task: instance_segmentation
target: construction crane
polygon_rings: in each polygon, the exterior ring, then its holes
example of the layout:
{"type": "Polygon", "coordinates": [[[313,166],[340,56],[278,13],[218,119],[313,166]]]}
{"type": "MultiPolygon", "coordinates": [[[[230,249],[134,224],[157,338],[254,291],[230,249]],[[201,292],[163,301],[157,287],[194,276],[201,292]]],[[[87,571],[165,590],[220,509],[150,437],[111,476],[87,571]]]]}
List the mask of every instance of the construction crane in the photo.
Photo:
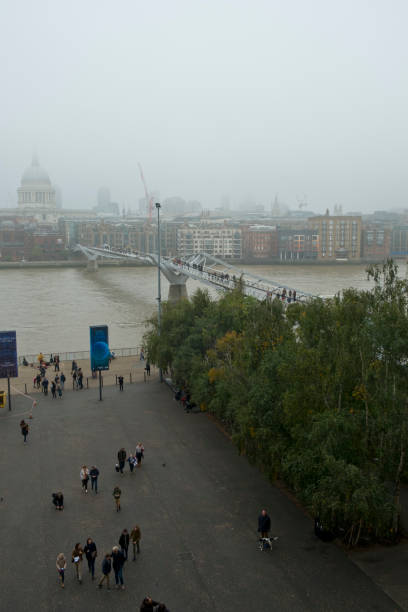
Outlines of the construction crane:
{"type": "Polygon", "coordinates": [[[145,193],[146,205],[148,208],[148,215],[149,221],[150,223],[152,219],[153,203],[153,199],[149,194],[144,176],[142,167],[139,161],[138,164],[140,175],[144,188],[145,193]]]}
{"type": "Polygon", "coordinates": [[[298,207],[301,211],[301,209],[308,206],[307,197],[304,195],[302,199],[298,198],[297,197],[298,203],[298,207]]]}

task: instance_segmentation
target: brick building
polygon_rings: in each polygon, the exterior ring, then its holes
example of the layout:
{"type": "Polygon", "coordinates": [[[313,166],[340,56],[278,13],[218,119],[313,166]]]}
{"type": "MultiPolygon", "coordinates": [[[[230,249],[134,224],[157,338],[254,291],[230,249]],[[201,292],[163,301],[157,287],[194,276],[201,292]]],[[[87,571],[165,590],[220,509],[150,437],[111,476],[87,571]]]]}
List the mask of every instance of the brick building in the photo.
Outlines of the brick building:
{"type": "Polygon", "coordinates": [[[362,229],[361,252],[363,259],[367,261],[379,262],[390,256],[391,244],[391,231],[390,229],[378,224],[367,224],[362,229]]]}
{"type": "Polygon", "coordinates": [[[278,235],[276,227],[272,226],[254,225],[242,229],[243,255],[244,259],[250,263],[266,261],[277,258],[278,254],[278,235]]]}

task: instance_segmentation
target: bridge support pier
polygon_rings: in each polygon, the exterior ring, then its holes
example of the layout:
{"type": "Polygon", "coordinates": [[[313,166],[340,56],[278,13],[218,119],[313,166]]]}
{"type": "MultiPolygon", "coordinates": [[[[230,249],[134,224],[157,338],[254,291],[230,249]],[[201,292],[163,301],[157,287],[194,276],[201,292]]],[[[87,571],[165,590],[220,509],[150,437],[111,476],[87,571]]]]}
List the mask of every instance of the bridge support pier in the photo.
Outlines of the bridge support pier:
{"type": "Polygon", "coordinates": [[[168,300],[170,302],[175,302],[188,297],[186,285],[185,283],[170,283],[169,287],[168,300]]]}
{"type": "Polygon", "coordinates": [[[98,268],[98,264],[96,259],[89,259],[87,263],[86,269],[87,271],[92,273],[97,272],[98,268]]]}

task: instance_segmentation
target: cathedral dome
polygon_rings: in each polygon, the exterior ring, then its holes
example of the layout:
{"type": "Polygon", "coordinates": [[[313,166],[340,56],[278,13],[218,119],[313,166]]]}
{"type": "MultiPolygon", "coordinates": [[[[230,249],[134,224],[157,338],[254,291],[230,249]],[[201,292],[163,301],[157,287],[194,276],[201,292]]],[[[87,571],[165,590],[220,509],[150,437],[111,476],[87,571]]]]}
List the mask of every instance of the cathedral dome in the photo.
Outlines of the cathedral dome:
{"type": "Polygon", "coordinates": [[[34,155],[32,161],[31,165],[25,170],[22,176],[21,183],[22,186],[52,186],[48,175],[45,169],[40,166],[37,156],[34,155]]]}

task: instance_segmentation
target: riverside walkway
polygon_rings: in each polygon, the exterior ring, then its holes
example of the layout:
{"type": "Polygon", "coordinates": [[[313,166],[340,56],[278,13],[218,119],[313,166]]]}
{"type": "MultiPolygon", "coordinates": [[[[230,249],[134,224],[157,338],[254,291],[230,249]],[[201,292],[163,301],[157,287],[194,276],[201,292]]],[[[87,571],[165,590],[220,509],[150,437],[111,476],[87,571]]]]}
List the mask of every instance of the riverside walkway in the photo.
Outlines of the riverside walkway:
{"type": "Polygon", "coordinates": [[[32,419],[28,444],[24,446],[19,429],[19,419],[26,415],[28,400],[21,396],[15,398],[12,412],[3,409],[0,414],[0,534],[2,546],[2,570],[0,574],[1,610],[26,611],[137,610],[145,594],[164,602],[172,612],[222,612],[267,610],[280,612],[355,611],[393,611],[401,609],[334,544],[324,544],[314,538],[311,520],[277,488],[273,486],[237,452],[228,439],[205,413],[185,414],[166,386],[153,379],[148,385],[141,382],[126,386],[122,393],[114,386],[104,388],[104,401],[100,402],[94,389],[65,393],[63,400],[41,399],[32,419]],[[142,529],[141,553],[136,562],[128,561],[124,568],[125,591],[98,591],[83,563],[84,582],[80,586],[74,579],[70,555],[76,541],[84,545],[87,537],[93,537],[98,548],[97,569],[99,575],[102,556],[116,544],[123,528],[131,529],[136,522],[142,529]],[[118,475],[114,469],[117,451],[122,446],[132,451],[140,439],[146,448],[144,465],[131,474],[118,475]],[[268,508],[272,521],[272,532],[280,537],[272,553],[258,551],[256,536],[257,516],[262,507],[268,508]],[[79,471],[82,464],[97,465],[100,471],[99,495],[81,493],[79,471]],[[67,556],[66,587],[63,591],[58,585],[55,559],[60,551],[67,556]],[[51,503],[51,493],[61,489],[65,497],[65,510],[57,513],[51,503]],[[122,490],[122,512],[115,513],[112,490],[117,483],[122,490]]]}

